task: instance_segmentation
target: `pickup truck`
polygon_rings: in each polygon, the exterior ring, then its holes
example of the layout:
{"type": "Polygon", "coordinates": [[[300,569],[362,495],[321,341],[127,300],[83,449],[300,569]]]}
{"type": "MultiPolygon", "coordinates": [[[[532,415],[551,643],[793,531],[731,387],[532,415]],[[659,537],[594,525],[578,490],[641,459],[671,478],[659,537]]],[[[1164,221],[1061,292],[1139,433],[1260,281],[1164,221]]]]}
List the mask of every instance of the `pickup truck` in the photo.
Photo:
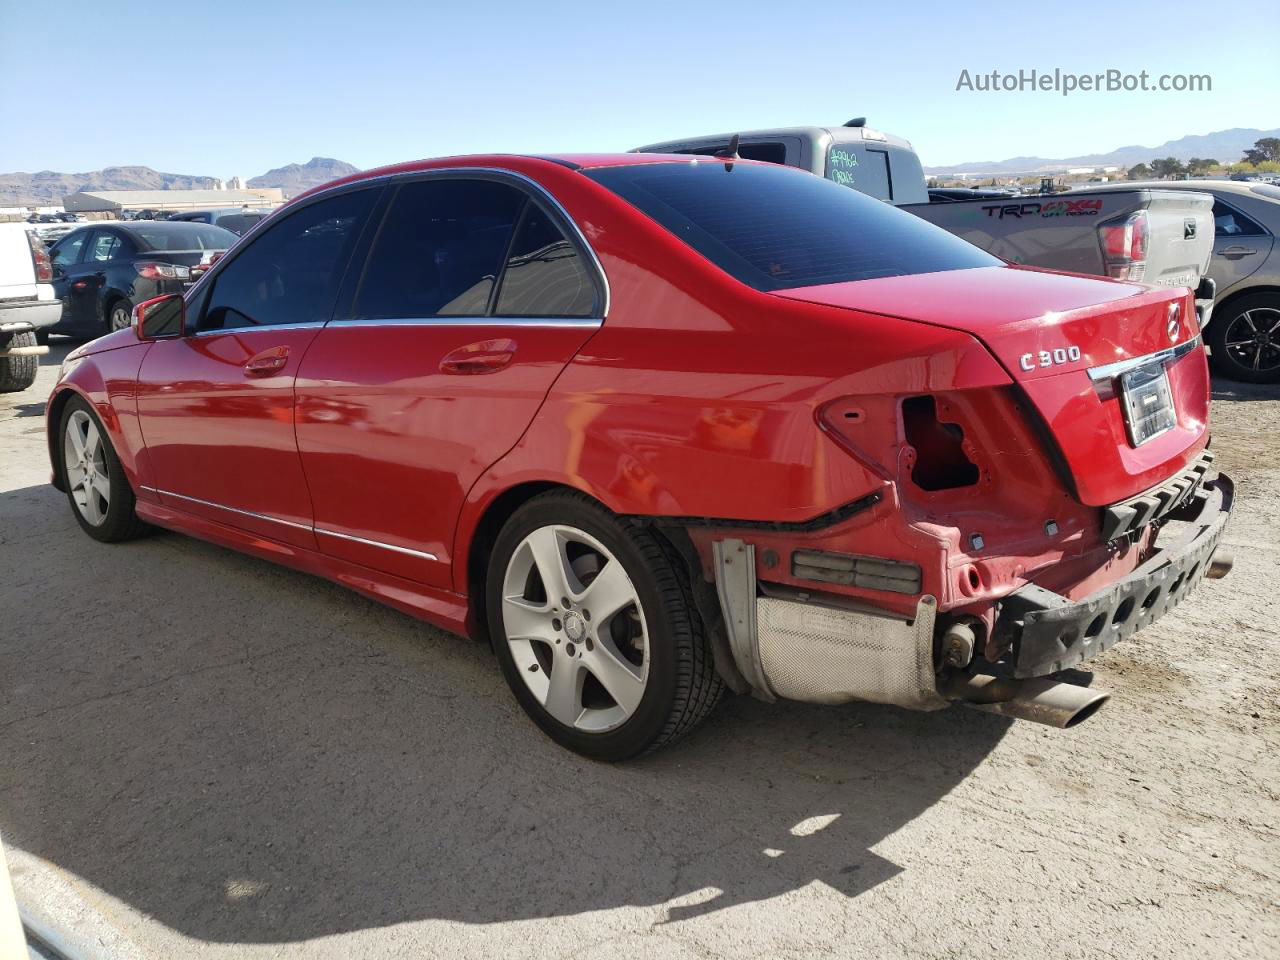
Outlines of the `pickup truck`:
{"type": "Polygon", "coordinates": [[[0,223],[0,393],[25,390],[35,382],[39,355],[49,352],[48,347],[38,341],[46,339],[44,332],[60,319],[62,306],[55,297],[52,285],[52,264],[44,242],[24,223],[0,223]]]}
{"type": "Polygon", "coordinates": [[[796,127],[694,137],[646,145],[632,152],[725,155],[733,143],[738,157],[795,166],[890,203],[935,224],[1011,263],[1195,290],[1200,324],[1207,323],[1213,300],[1213,281],[1202,282],[1213,247],[1213,199],[1207,195],[1119,185],[1090,191],[1087,197],[1074,193],[964,199],[931,198],[919,158],[907,140],[869,128],[861,117],[838,127],[796,127]]]}

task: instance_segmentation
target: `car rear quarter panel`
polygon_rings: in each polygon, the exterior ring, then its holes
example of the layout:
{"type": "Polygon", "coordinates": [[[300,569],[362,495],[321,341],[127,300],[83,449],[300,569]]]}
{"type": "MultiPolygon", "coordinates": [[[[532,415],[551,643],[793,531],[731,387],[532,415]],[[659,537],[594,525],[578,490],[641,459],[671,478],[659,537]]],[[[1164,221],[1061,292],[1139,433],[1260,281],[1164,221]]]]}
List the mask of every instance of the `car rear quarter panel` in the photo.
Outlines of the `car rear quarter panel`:
{"type": "Polygon", "coordinates": [[[1011,380],[985,348],[966,333],[896,319],[786,300],[757,292],[728,279],[642,215],[590,195],[586,188],[601,189],[579,176],[580,192],[556,191],[594,245],[611,285],[611,309],[603,326],[560,375],[530,427],[513,449],[482,475],[467,495],[455,545],[455,583],[465,583],[467,545],[486,507],[504,491],[523,483],[552,482],[581,489],[621,515],[801,523],[889,486],[896,466],[851,455],[817,426],[817,411],[837,397],[866,396],[869,416],[896,425],[896,398],[910,394],[1008,385],[1011,380]]]}

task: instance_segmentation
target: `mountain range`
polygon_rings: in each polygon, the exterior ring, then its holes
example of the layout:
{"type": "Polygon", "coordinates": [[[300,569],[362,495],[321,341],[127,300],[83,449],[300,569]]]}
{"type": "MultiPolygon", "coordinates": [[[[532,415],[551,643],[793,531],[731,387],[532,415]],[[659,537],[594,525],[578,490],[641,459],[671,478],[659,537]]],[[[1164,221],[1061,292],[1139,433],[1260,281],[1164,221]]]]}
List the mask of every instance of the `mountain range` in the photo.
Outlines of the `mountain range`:
{"type": "MultiPolygon", "coordinates": [[[[60,205],[64,195],[85,190],[168,190],[211,189],[217,184],[214,177],[159,172],[144,166],[118,166],[90,172],[65,174],[47,170],[34,173],[16,173],[0,174],[0,206],[60,205]]],[[[249,187],[280,187],[288,198],[325,182],[359,171],[356,166],[330,158],[316,157],[304,164],[293,164],[273,169],[246,182],[249,187]]]]}
{"type": "Polygon", "coordinates": [[[1075,167],[1117,166],[1125,168],[1157,158],[1173,157],[1184,162],[1193,158],[1215,159],[1223,163],[1238,163],[1246,149],[1252,148],[1257,139],[1280,136],[1280,129],[1233,128],[1202,135],[1189,135],[1151,147],[1136,145],[1123,146],[1107,153],[1088,154],[1058,159],[1033,156],[1021,156],[999,161],[973,161],[942,166],[925,166],[925,172],[933,176],[962,173],[987,174],[1017,174],[1056,173],[1075,167]]]}

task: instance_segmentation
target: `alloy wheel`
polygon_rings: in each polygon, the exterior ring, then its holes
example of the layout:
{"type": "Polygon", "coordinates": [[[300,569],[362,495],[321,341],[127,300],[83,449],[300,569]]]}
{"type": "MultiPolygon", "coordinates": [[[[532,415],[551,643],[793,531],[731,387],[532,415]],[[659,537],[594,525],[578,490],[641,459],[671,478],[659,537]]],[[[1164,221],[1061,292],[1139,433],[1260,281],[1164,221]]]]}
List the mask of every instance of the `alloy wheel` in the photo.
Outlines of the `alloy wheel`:
{"type": "Polygon", "coordinates": [[[1247,369],[1260,372],[1270,371],[1280,368],[1280,309],[1268,307],[1259,307],[1243,311],[1232,321],[1226,332],[1224,339],[1227,353],[1236,364],[1247,369]]]}
{"type": "Polygon", "coordinates": [[[501,609],[505,635],[514,663],[532,694],[554,719],[568,727],[591,733],[603,733],[621,726],[636,712],[645,691],[649,667],[648,638],[643,609],[636,588],[619,560],[598,540],[576,527],[550,524],[531,531],[513,551],[504,576],[501,609]]]}
{"type": "Polygon", "coordinates": [[[110,316],[110,328],[112,332],[128,328],[131,324],[131,312],[128,308],[121,304],[116,304],[112,309],[110,316]]]}
{"type": "Polygon", "coordinates": [[[85,521],[94,526],[100,526],[106,518],[110,500],[110,483],[105,448],[98,426],[84,410],[75,410],[68,419],[64,439],[63,455],[67,478],[76,507],[85,521]]]}

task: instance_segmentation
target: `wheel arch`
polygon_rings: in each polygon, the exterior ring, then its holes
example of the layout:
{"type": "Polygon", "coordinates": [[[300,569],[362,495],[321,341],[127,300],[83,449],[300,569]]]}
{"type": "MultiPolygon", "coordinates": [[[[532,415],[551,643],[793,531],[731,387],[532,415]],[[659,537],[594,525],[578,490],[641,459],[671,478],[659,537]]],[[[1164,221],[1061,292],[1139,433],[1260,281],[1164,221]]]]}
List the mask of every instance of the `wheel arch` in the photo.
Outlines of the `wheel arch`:
{"type": "Polygon", "coordinates": [[[1215,303],[1208,327],[1212,326],[1224,312],[1244,297],[1261,294],[1273,296],[1280,300],[1280,285],[1268,283],[1234,289],[1219,302],[1215,303]]]}
{"type": "Polygon", "coordinates": [[[462,584],[467,596],[467,631],[470,636],[490,644],[486,613],[486,586],[488,567],[498,534],[509,519],[524,504],[542,494],[555,491],[583,492],[570,485],[548,480],[534,480],[520,483],[505,489],[490,498],[483,507],[468,536],[461,545],[465,551],[465,558],[459,558],[464,563],[465,575],[462,584]]]}
{"type": "Polygon", "coordinates": [[[89,399],[65,383],[56,387],[48,402],[46,416],[46,438],[52,473],[52,485],[58,490],[65,493],[67,491],[61,445],[59,441],[60,426],[64,410],[73,397],[80,397],[91,403],[89,399]]]}

